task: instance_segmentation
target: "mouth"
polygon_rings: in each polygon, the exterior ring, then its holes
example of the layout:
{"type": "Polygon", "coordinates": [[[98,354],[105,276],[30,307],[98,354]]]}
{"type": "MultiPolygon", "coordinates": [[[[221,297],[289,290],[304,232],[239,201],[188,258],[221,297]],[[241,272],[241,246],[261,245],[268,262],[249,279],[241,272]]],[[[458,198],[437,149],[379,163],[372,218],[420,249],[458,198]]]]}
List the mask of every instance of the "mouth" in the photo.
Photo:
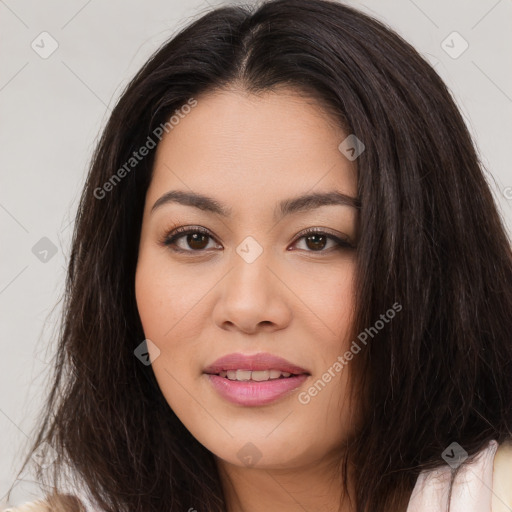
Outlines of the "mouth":
{"type": "Polygon", "coordinates": [[[283,371],[277,369],[263,370],[254,370],[254,371],[243,369],[238,369],[234,370],[223,370],[217,373],[210,373],[210,375],[216,375],[234,381],[249,381],[262,382],[272,380],[285,379],[298,376],[296,375],[310,375],[307,373],[294,373],[283,371]]]}
{"type": "Polygon", "coordinates": [[[219,393],[221,397],[237,405],[246,406],[261,406],[275,401],[289,394],[303,384],[311,374],[309,371],[280,357],[265,353],[260,353],[255,355],[233,354],[222,357],[203,370],[214,389],[219,393]]]}
{"type": "Polygon", "coordinates": [[[258,382],[292,377],[305,374],[310,375],[309,371],[281,357],[268,353],[259,353],[251,355],[247,355],[239,353],[233,353],[220,358],[203,370],[204,374],[217,375],[232,380],[244,381],[253,380],[258,382]]]}

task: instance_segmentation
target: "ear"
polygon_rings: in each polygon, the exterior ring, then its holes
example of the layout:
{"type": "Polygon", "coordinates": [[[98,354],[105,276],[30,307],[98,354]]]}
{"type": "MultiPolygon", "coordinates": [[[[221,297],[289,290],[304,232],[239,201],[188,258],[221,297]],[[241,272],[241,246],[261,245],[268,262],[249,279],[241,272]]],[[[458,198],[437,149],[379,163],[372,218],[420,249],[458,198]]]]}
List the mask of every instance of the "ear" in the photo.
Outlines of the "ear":
{"type": "Polygon", "coordinates": [[[492,512],[510,512],[512,508],[512,438],[499,445],[494,458],[492,499],[492,512]]]}

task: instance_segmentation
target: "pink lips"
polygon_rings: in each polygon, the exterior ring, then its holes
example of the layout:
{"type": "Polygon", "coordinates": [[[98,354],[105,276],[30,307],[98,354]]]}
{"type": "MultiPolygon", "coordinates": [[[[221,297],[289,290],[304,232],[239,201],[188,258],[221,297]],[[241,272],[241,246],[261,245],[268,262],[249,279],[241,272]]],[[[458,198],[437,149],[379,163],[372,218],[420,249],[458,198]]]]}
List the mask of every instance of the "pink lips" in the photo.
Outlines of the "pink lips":
{"type": "Polygon", "coordinates": [[[242,369],[253,371],[273,369],[295,374],[309,374],[307,370],[291,363],[283,358],[267,353],[259,353],[252,355],[246,355],[239,353],[233,353],[220,358],[204,369],[204,373],[213,374],[217,374],[221,371],[242,369]]]}
{"type": "Polygon", "coordinates": [[[225,399],[238,405],[249,406],[261,406],[272,402],[288,394],[302,384],[311,375],[308,371],[280,357],[267,353],[260,353],[249,356],[238,353],[234,353],[220,358],[203,370],[215,390],[225,399]],[[272,369],[293,374],[286,378],[282,378],[265,381],[236,381],[218,375],[221,371],[234,370],[246,370],[255,371],[272,369]]]}

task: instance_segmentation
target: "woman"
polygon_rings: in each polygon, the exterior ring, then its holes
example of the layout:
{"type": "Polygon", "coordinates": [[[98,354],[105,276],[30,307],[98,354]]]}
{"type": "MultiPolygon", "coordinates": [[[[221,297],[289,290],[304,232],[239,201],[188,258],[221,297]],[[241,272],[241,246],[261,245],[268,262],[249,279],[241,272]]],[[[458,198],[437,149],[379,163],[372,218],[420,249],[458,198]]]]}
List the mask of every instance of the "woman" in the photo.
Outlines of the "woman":
{"type": "Polygon", "coordinates": [[[224,7],[206,14],[169,41],[143,67],[122,94],[97,148],[78,211],[69,266],[65,312],[54,383],[34,448],[54,454],[51,489],[78,495],[95,511],[221,511],[300,510],[414,512],[444,509],[495,512],[512,504],[506,483],[512,475],[512,342],[512,257],[510,244],[463,120],[442,80],[408,43],[382,24],[343,4],[320,0],[274,0],[256,8],[224,7]]]}

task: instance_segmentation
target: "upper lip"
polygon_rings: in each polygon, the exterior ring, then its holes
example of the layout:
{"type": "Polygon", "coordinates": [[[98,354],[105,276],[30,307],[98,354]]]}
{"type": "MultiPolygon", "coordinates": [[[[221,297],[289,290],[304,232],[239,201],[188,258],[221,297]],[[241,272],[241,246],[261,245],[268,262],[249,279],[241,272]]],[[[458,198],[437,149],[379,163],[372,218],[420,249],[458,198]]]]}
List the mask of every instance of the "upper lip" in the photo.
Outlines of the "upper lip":
{"type": "Polygon", "coordinates": [[[203,372],[209,374],[217,374],[222,371],[233,370],[248,370],[252,371],[265,370],[277,370],[297,375],[302,374],[310,374],[307,370],[292,363],[281,357],[268,353],[259,353],[252,355],[245,355],[241,353],[233,353],[224,356],[218,359],[204,369],[203,372]]]}

